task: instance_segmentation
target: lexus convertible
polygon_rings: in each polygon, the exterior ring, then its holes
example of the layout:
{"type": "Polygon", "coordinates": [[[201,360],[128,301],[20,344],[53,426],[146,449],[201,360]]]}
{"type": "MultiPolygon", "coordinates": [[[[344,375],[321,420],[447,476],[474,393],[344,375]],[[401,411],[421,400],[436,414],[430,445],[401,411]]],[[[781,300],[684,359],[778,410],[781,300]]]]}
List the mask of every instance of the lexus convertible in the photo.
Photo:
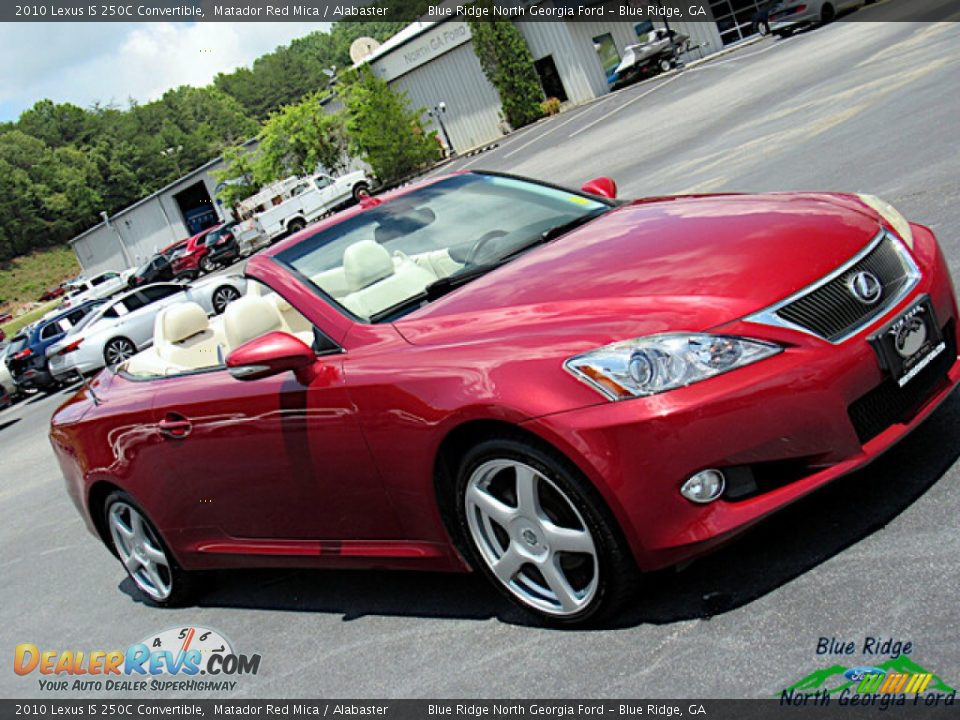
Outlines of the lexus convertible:
{"type": "Polygon", "coordinates": [[[153,346],[94,379],[55,412],[50,437],[71,497],[92,531],[116,555],[140,591],[157,604],[184,603],[201,570],[244,567],[393,568],[480,572],[517,604],[553,624],[598,621],[628,601],[643,572],[671,566],[712,549],[788,504],[875,459],[920,424],[957,385],[957,307],[947,266],[932,232],[874,196],[831,193],[677,196],[619,202],[614,181],[598,177],[578,191],[492,172],[462,172],[377,197],[309,228],[254,257],[246,266],[247,292],[213,320],[194,302],[165,307],[155,320],[153,346]]]}

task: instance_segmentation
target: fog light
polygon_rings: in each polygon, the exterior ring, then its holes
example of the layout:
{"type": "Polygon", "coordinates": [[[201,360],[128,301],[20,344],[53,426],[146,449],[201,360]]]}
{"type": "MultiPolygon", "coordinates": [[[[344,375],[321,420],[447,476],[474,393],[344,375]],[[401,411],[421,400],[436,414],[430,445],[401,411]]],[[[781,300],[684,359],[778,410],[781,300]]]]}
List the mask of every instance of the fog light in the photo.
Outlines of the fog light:
{"type": "Polygon", "coordinates": [[[725,476],[720,470],[712,469],[706,469],[695,474],[685,481],[680,490],[681,494],[688,499],[697,503],[709,503],[719,498],[725,489],[725,476]]]}

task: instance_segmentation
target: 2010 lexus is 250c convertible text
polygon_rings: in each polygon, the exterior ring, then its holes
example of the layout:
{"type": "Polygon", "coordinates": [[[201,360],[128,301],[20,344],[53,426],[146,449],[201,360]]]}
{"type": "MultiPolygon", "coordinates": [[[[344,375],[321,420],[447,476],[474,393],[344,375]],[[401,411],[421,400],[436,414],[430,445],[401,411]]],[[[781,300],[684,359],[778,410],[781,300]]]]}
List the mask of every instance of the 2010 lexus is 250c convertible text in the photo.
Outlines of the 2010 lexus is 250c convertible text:
{"type": "Polygon", "coordinates": [[[139,589],[158,604],[183,602],[199,570],[261,566],[479,570],[519,605],[556,624],[596,620],[624,604],[641,573],[679,563],[718,545],[776,510],[872,460],[919,424],[957,385],[957,306],[946,264],[933,234],[874,196],[826,193],[680,196],[618,202],[614,181],[600,177],[577,191],[490,172],[462,172],[395,191],[306,229],[248,261],[246,294],[213,319],[189,301],[164,309],[156,320],[152,347],[100,375],[61,407],[52,419],[51,439],[71,496],[93,532],[116,554],[139,589]]]}

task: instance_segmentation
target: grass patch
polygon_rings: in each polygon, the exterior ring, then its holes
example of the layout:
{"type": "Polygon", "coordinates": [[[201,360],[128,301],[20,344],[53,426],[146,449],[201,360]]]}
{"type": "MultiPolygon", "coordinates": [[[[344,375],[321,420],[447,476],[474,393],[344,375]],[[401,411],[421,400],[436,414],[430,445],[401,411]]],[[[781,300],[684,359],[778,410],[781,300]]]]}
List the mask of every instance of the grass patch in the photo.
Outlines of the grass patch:
{"type": "Polygon", "coordinates": [[[1,327],[6,334],[8,340],[12,338],[21,328],[33,322],[43,316],[58,304],[60,300],[56,300],[48,302],[19,316],[14,318],[11,322],[5,324],[1,327]]]}
{"type": "MultiPolygon", "coordinates": [[[[55,286],[64,280],[77,275],[80,269],[76,256],[69,246],[61,246],[19,257],[0,265],[0,312],[11,312],[16,315],[25,305],[37,302],[41,294],[47,289],[55,286]]],[[[22,326],[38,318],[51,309],[55,303],[45,303],[44,305],[17,317],[11,322],[1,326],[9,337],[22,326]]]]}

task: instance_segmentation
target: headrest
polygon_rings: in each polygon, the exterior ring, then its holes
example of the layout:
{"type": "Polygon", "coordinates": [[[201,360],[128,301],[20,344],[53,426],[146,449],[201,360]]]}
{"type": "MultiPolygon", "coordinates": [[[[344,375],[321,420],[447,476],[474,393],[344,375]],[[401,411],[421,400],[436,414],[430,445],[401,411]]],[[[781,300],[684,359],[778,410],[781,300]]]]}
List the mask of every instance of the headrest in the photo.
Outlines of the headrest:
{"type": "Polygon", "coordinates": [[[363,289],[376,282],[390,276],[394,273],[394,266],[393,261],[388,251],[373,240],[363,240],[349,246],[344,253],[343,267],[346,280],[352,291],[363,289]]]}
{"type": "Polygon", "coordinates": [[[200,305],[194,302],[180,302],[165,309],[160,318],[160,330],[162,338],[169,343],[176,343],[181,342],[208,329],[209,321],[206,313],[200,305]]]}
{"type": "Polygon", "coordinates": [[[275,305],[271,301],[258,296],[246,295],[229,304],[224,312],[224,330],[227,342],[229,348],[233,349],[252,339],[272,331],[281,330],[283,326],[282,319],[275,305]]]}

